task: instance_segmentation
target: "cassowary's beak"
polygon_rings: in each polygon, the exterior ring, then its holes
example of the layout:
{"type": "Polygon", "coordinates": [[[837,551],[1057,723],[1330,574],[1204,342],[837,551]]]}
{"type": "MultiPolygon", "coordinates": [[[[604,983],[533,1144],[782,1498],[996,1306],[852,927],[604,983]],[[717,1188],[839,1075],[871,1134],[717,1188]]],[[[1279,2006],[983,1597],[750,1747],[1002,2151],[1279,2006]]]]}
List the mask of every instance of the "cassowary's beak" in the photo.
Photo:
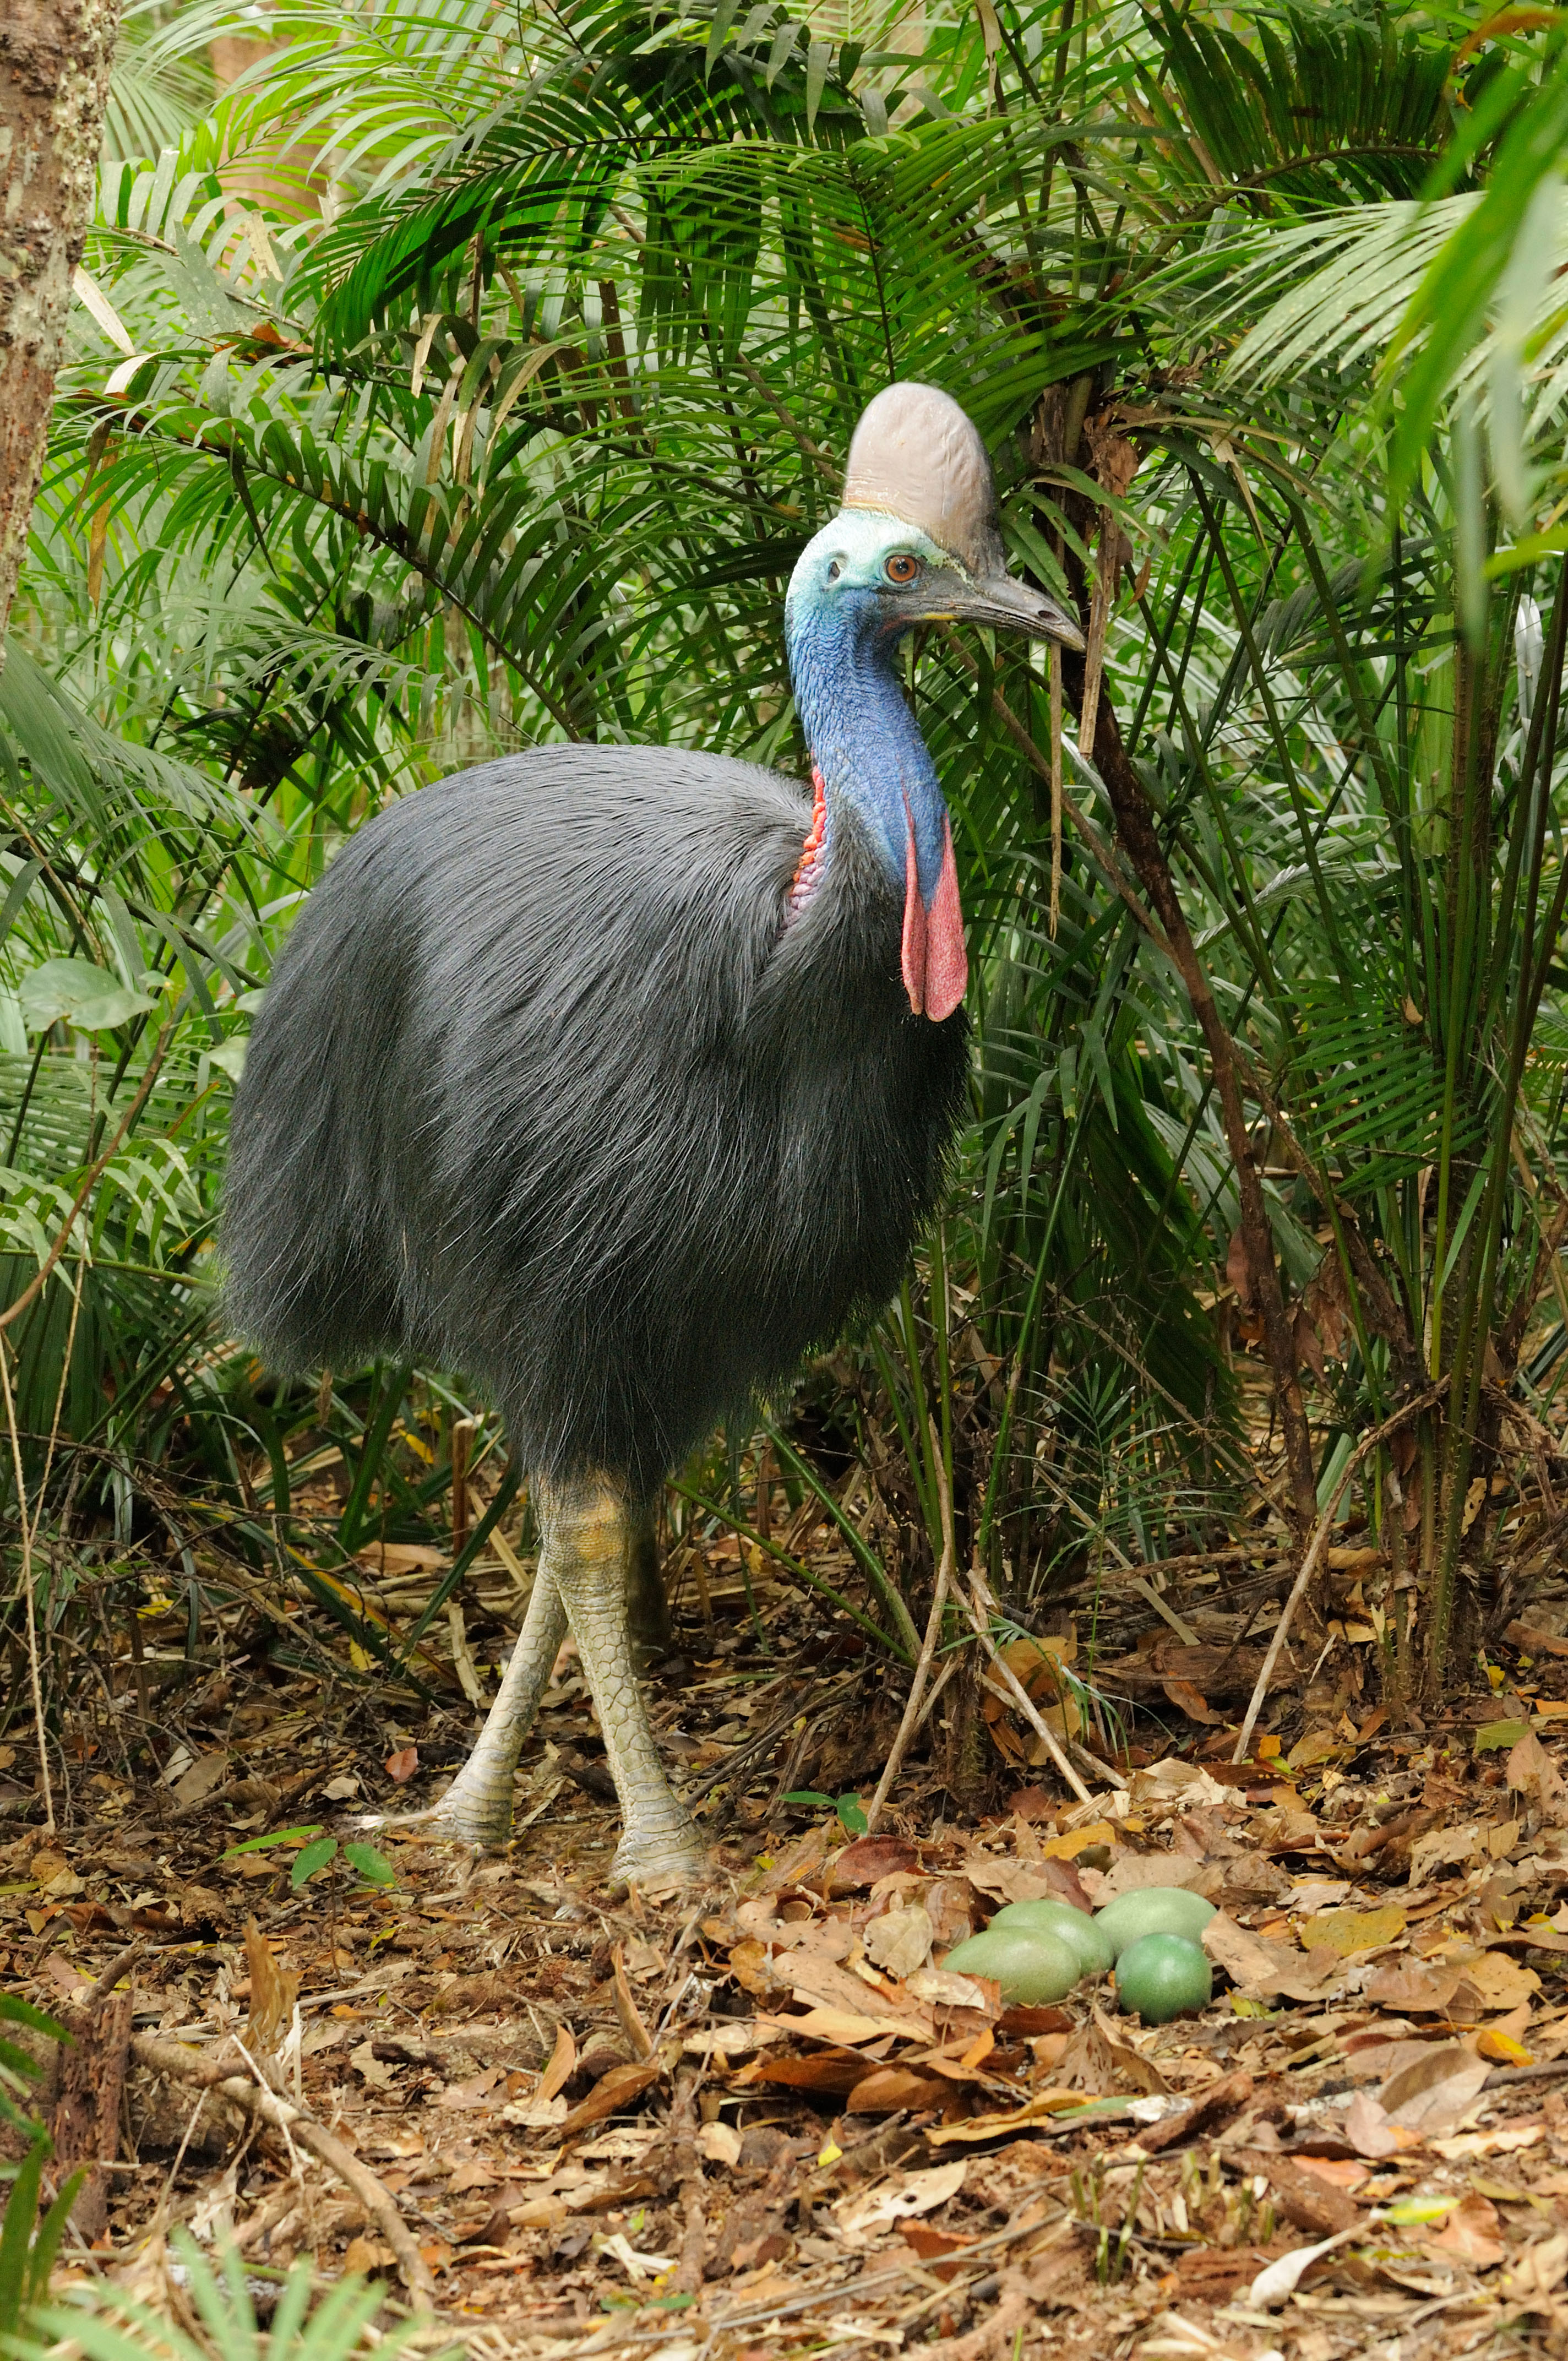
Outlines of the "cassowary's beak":
{"type": "Polygon", "coordinates": [[[961,619],[1001,628],[1009,628],[1057,640],[1070,651],[1081,653],[1086,643],[1079,625],[1055,599],[1007,574],[992,574],[968,587],[966,598],[957,609],[961,619]]]}
{"type": "Polygon", "coordinates": [[[906,599],[898,601],[904,614],[915,620],[960,620],[1054,639],[1069,650],[1081,653],[1085,643],[1078,624],[1054,599],[1003,571],[992,570],[980,577],[945,566],[932,568],[906,599]]]}

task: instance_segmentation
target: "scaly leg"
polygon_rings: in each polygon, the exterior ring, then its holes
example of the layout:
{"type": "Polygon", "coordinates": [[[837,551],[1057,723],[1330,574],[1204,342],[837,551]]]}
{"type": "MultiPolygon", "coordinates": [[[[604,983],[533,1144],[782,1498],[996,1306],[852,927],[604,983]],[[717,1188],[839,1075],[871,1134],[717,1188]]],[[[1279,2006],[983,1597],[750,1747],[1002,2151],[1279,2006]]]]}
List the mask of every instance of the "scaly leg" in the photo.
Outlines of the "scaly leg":
{"type": "Polygon", "coordinates": [[[623,1835],[612,1866],[620,1876],[650,1886],[694,1883],[707,1876],[707,1866],[698,1830],[666,1783],[638,1686],[628,1625],[628,1584],[635,1526],[635,1510],[611,1477],[598,1473],[534,1488],[535,1503],[546,1537],[546,1557],[575,1638],[595,1703],[623,1817],[623,1835]]]}
{"type": "Polygon", "coordinates": [[[398,1818],[371,1818],[366,1825],[396,1828],[426,1828],[433,1838],[487,1847],[505,1846],[510,1835],[513,1773],[566,1631],[566,1615],[550,1569],[548,1548],[542,1552],[523,1625],[501,1686],[470,1757],[451,1786],[430,1809],[398,1818]]]}

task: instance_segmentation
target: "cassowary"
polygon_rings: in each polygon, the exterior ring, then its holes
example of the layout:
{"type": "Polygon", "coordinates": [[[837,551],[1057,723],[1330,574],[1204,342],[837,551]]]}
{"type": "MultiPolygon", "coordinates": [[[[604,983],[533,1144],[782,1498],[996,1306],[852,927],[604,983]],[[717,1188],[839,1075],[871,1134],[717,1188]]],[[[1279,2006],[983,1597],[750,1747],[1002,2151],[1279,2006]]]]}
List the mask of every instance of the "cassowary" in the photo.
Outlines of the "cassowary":
{"type": "Polygon", "coordinates": [[[985,445],[961,408],[932,387],[894,383],[868,405],[850,444],[841,509],[799,555],[784,606],[789,663],[816,792],[762,767],[672,747],[553,746],[486,763],[410,795],[358,831],[310,896],[274,968],[235,1104],[221,1236],[233,1323],[276,1367],[298,1370],[386,1352],[464,1372],[495,1399],[532,1487],[542,1552],[523,1631],[475,1752],[427,1819],[434,1835],[503,1843],[520,1749],[568,1625],[592,1691],[625,1824],[615,1866],[622,1878],[664,1886],[702,1873],[698,1831],[666,1782],[638,1690],[625,1611],[631,1537],[665,1475],[706,1437],[894,1293],[916,1235],[936,1205],[964,1099],[966,955],[950,825],[937,775],[894,672],[898,642],[918,622],[959,620],[1082,642],[1058,605],[1008,576],[985,445]]]}

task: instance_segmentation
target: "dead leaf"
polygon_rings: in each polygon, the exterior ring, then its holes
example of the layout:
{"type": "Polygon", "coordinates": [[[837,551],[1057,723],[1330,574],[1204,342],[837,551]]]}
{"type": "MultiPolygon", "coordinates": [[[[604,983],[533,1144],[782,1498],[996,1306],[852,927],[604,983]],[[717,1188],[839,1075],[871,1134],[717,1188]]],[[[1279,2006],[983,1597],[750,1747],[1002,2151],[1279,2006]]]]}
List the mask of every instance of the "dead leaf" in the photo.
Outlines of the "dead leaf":
{"type": "Polygon", "coordinates": [[[881,2015],[902,2020],[909,2033],[928,2040],[934,2037],[935,2026],[928,2010],[897,1986],[885,1984],[874,1976],[866,1981],[838,1962],[794,1952],[779,1964],[795,1999],[806,2007],[819,2005],[844,2010],[853,2015],[865,2015],[873,2005],[881,2015]]]}
{"type": "Polygon", "coordinates": [[[1368,1912],[1343,1909],[1327,1912],[1309,1921],[1301,1931],[1302,1947],[1308,1950],[1326,1947],[1343,1958],[1391,1944],[1406,1932],[1407,1921],[1403,1910],[1394,1904],[1368,1912]]]}
{"type": "Polygon", "coordinates": [[[1360,2157],[1379,2161],[1420,2142],[1420,2135],[1404,2125],[1392,2124],[1384,2106],[1365,2090],[1356,2092],[1345,2111],[1344,2136],[1360,2157]]]}
{"type": "Polygon", "coordinates": [[[989,2022],[995,2022],[1001,2014],[1000,1984],[993,1979],[968,1975],[945,1969],[922,1967],[910,1973],[904,1989],[914,1998],[932,2004],[935,2009],[977,2011],[989,2022]]]}
{"type": "Polygon", "coordinates": [[[587,2097],[569,2112],[557,2129],[564,2139],[579,2130],[604,2120],[627,2106],[660,2080],[660,2070],[656,2059],[609,2068],[587,2097]]]}
{"type": "Polygon", "coordinates": [[[1439,2252],[1454,2257],[1475,2270],[1490,2269],[1505,2258],[1506,2247],[1497,2235],[1501,2224],[1495,2205],[1485,2197],[1472,2191],[1452,2210],[1440,2234],[1429,2236],[1427,2243],[1439,2252]]]}
{"type": "Polygon", "coordinates": [[[1313,1767],[1346,1752],[1346,1741],[1330,1727],[1321,1726],[1309,1731],[1292,1748],[1285,1759],[1293,1772],[1313,1767]]]}
{"type": "Polygon", "coordinates": [[[90,1988],[92,1980],[60,1952],[50,1951],[43,1960],[41,1971],[47,1979],[64,1993],[75,1997],[90,1988]]]}
{"type": "Polygon", "coordinates": [[[976,2242],[969,2238],[917,2222],[910,2221],[900,2224],[901,2235],[916,2257],[938,2279],[947,2280],[956,2277],[962,2267],[962,2255],[976,2242]]]}
{"type": "Polygon", "coordinates": [[[269,2054],[276,2048],[280,2033],[291,2021],[301,1982],[300,1972],[280,1966],[261,1934],[253,1915],[246,1924],[245,1941],[250,1981],[250,1993],[247,2030],[247,2045],[269,2054]]]}
{"type": "Polygon", "coordinates": [[[1279,2308],[1294,2293],[1309,2267],[1351,2237],[1359,2235],[1360,2225],[1356,2224],[1310,2246],[1298,2249],[1269,2263],[1252,2281],[1246,2302],[1255,2310],[1279,2308]]]}
{"type": "Polygon", "coordinates": [[[1371,2004],[1402,2014],[1446,2014],[1462,1981],[1459,1968],[1436,1969],[1412,1958],[1389,1962],[1380,1968],[1366,1987],[1366,1999],[1371,2004]]]}
{"type": "Polygon", "coordinates": [[[1428,2136],[1452,2133],[1482,2089],[1492,2068],[1461,2044],[1443,2044],[1392,2077],[1377,2096],[1392,2124],[1403,2124],[1428,2136]]]}
{"type": "Polygon", "coordinates": [[[393,2070],[389,2064],[376,2058],[372,2041],[367,2038],[349,2053],[349,2061],[364,2081],[372,2088],[382,2090],[389,2088],[393,2079],[393,2070]]]}
{"type": "Polygon", "coordinates": [[[729,1956],[729,1972],[745,1991],[757,1998],[774,1993],[780,1989],[778,1979],[773,1973],[768,1948],[752,1938],[732,1947],[729,1956]]]}
{"type": "Polygon", "coordinates": [[[701,2125],[696,2135],[696,2146],[700,2154],[712,2162],[731,2169],[739,2163],[742,2145],[741,2135],[734,2126],[720,2121],[701,2125]]]}
{"type": "Polygon", "coordinates": [[[868,1890],[881,1879],[893,1874],[918,1874],[920,1864],[916,1849],[905,1839],[890,1835],[873,1834],[854,1839],[833,1856],[827,1891],[837,1894],[868,1890]]]}
{"type": "Polygon", "coordinates": [[[1075,2087],[1088,2096],[1118,2094],[1128,2087],[1144,2095],[1168,2095],[1169,2086],[1152,2061],[1130,2045],[1120,2039],[1098,2005],[1091,2005],[1090,2015],[1066,2047],[1055,2072],[1061,2085],[1075,2087]]]}
{"type": "Polygon", "coordinates": [[[1568,2234],[1562,2234],[1527,2247],[1505,2276],[1502,2283],[1509,2299],[1516,2301],[1550,2298],[1568,2272],[1568,2234]]]}
{"type": "Polygon", "coordinates": [[[1509,1790],[1525,1793],[1547,1822],[1559,1826],[1568,1816],[1568,1790],[1540,1739],[1528,1730],[1511,1749],[1505,1773],[1509,1790]]]}
{"type": "Polygon", "coordinates": [[[229,1758],[226,1751],[221,1749],[200,1757],[184,1771],[174,1784],[172,1793],[177,1805],[188,1806],[201,1801],[221,1784],[227,1773],[229,1758]]]}
{"type": "Polygon", "coordinates": [[[845,2102],[846,2114],[873,2114],[943,2106],[950,2094],[948,2087],[942,2078],[926,2075],[911,2068],[887,2066],[873,2070],[853,2084],[845,2102]]]}
{"type": "Polygon", "coordinates": [[[759,2019],[763,2028],[837,2046],[850,2046],[888,2037],[900,2037],[909,2034],[909,2025],[898,2019],[851,2012],[830,2005],[814,2005],[800,2016],[759,2019]]]}
{"type": "Polygon", "coordinates": [[[1073,2110],[1084,2104],[1083,2092],[1053,2088],[1034,2095],[1021,2107],[1013,2111],[979,2115],[932,2129],[926,2134],[927,2145],[938,2148],[948,2145],[984,2143],[1016,2133],[1057,2114],[1073,2110]]]}
{"type": "Polygon", "coordinates": [[[841,2235],[850,2245],[865,2244],[867,2233],[883,2224],[927,2213],[953,2198],[961,2188],[969,2169],[969,2159],[959,2158],[934,2169],[903,2172],[870,2190],[841,2198],[832,2209],[841,2235]]]}
{"type": "Polygon", "coordinates": [[[551,2057],[545,2068],[535,2097],[541,2103],[552,2100],[561,2092],[576,2068],[578,2053],[574,2036],[565,2022],[558,2026],[551,2057]]]}
{"type": "Polygon", "coordinates": [[[863,1938],[865,1952],[874,1964],[899,1979],[906,1978],[926,1964],[930,1955],[933,1935],[932,1919],[918,1903],[883,1914],[867,1927],[863,1938]]]}
{"type": "Polygon", "coordinates": [[[1168,1699],[1190,1719],[1208,1726],[1223,1726],[1224,1715],[1212,1709],[1200,1690],[1191,1682],[1171,1677],[1163,1677],[1160,1685],[1168,1699]]]}
{"type": "Polygon", "coordinates": [[[1175,1887],[1208,1894],[1210,1887],[1218,1889],[1223,1873],[1221,1866],[1205,1859],[1163,1852],[1142,1854],[1124,1852],[1114,1861],[1103,1880],[1102,1902],[1153,1888],[1175,1887]]]}
{"type": "Polygon", "coordinates": [[[610,1958],[614,2000],[621,2028],[635,2057],[644,2059],[652,2057],[654,2046],[652,2036],[639,2011],[629,1983],[623,1943],[618,1942],[611,1946],[610,1958]]]}
{"type": "Polygon", "coordinates": [[[1541,1980],[1536,1971],[1518,1962],[1502,1950],[1490,1949],[1479,1959],[1467,1962],[1463,1971],[1465,1980],[1475,1986],[1485,2007],[1505,2012],[1518,2007],[1541,1991],[1541,1980]]]}
{"type": "Polygon", "coordinates": [[[1454,1828],[1435,1828],[1415,1838],[1411,1843],[1408,1881],[1412,1888],[1421,1885],[1434,1868],[1466,1862],[1485,1843],[1479,1825],[1470,1821],[1454,1828]]]}
{"type": "Polygon", "coordinates": [[[760,2082],[846,2097],[867,2077],[867,2060],[851,2048],[824,2049],[800,2057],[789,2056],[755,2060],[737,2072],[730,2084],[731,2089],[760,2082]]]}
{"type": "Polygon", "coordinates": [[[1302,2001],[1320,2000],[1337,1974],[1337,1960],[1329,1954],[1321,1969],[1309,1960],[1240,1927],[1227,1913],[1219,1910],[1201,1931],[1201,1945],[1248,1998],[1282,1996],[1302,2001]]]}
{"type": "Polygon", "coordinates": [[[1291,2158],[1297,2168],[1333,2188],[1348,2192],[1353,2191],[1369,2177],[1366,2163],[1359,2159],[1337,2158],[1299,2155],[1291,2158]]]}
{"type": "Polygon", "coordinates": [[[411,1744],[395,1752],[388,1757],[383,1766],[387,1775],[396,1784],[405,1784],[414,1775],[419,1766],[419,1754],[417,1745],[411,1744]]]}
{"type": "Polygon", "coordinates": [[[1122,1832],[1111,1822],[1102,1819],[1045,1839],[1040,1847],[1044,1859],[1074,1860],[1087,1849],[1096,1846],[1111,1846],[1122,1841],[1122,1832]]]}
{"type": "Polygon", "coordinates": [[[499,2066],[493,2066],[462,2081],[447,2085],[437,2094],[434,2103],[444,2109],[457,2111],[470,2110],[480,2106],[506,2070],[499,2066]]]}
{"type": "Polygon", "coordinates": [[[370,2276],[389,2270],[394,2266],[395,2259],[391,2247],[361,2233],[350,2240],[345,2253],[343,2267],[345,2274],[370,2276]]]}
{"type": "Polygon", "coordinates": [[[1433,2151],[1451,2163],[1497,2154],[1510,2153],[1539,2144],[1545,2136],[1544,2125],[1536,2123],[1523,2125],[1505,2125],[1490,2130],[1480,2130],[1427,2142],[1433,2151]]]}

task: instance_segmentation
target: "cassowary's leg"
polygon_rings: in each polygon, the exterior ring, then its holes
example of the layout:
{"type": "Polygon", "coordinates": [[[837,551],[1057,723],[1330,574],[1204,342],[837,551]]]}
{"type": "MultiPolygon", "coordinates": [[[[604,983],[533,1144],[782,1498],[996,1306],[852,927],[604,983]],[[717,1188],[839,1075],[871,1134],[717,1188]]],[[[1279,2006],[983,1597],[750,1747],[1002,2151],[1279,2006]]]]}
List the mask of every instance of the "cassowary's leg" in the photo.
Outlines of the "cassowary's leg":
{"type": "Polygon", "coordinates": [[[673,1626],[661,1568],[655,1519],[650,1508],[631,1511],[628,1578],[628,1623],[636,1667],[641,1673],[670,1652],[673,1644],[673,1626]]]}
{"type": "Polygon", "coordinates": [[[625,1825],[613,1866],[620,1876],[650,1885],[690,1882],[707,1875],[707,1863],[698,1830],[666,1783],[638,1687],[628,1626],[629,1576],[635,1532],[635,1510],[611,1477],[590,1475],[551,1484],[536,1482],[533,1496],[546,1538],[545,1555],[578,1646],[579,1656],[591,1688],[625,1825]]]}
{"type": "Polygon", "coordinates": [[[453,1784],[429,1810],[376,1825],[427,1828],[432,1837],[483,1846],[505,1846],[510,1835],[513,1773],[566,1631],[566,1614],[547,1564],[547,1554],[542,1553],[523,1625],[499,1690],[472,1753],[453,1784]]]}

